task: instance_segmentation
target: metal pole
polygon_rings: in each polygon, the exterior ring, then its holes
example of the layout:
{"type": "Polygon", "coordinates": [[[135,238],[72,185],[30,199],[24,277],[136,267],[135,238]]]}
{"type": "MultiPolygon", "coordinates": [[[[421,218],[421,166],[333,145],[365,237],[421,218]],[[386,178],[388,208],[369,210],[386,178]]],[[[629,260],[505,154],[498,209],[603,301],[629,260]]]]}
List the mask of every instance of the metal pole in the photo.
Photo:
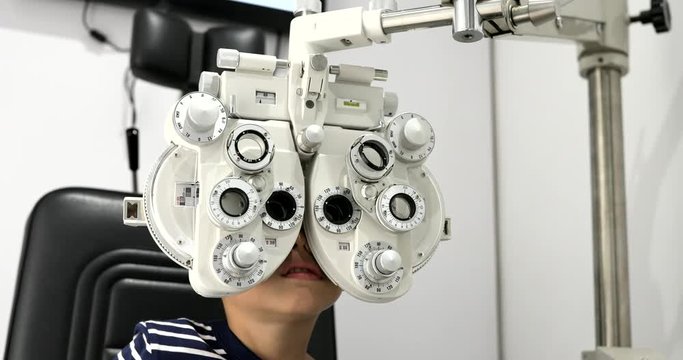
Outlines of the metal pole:
{"type": "Polygon", "coordinates": [[[452,5],[445,5],[443,6],[434,6],[389,12],[382,13],[381,18],[381,24],[385,34],[389,34],[422,28],[428,28],[446,26],[453,24],[453,18],[454,10],[452,5]]]}
{"type": "Polygon", "coordinates": [[[631,347],[629,282],[626,219],[626,209],[621,92],[621,71],[617,69],[599,67],[588,72],[591,122],[590,127],[593,211],[593,232],[594,250],[596,337],[597,346],[614,347],[631,347]]]}

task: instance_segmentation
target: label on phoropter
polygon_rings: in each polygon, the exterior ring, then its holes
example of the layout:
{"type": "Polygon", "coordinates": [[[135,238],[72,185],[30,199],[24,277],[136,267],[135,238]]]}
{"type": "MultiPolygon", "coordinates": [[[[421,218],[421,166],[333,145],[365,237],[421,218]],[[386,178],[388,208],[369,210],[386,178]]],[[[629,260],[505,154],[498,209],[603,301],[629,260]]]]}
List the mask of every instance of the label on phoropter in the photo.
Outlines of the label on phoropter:
{"type": "Polygon", "coordinates": [[[184,207],[193,207],[197,206],[199,198],[199,184],[195,183],[176,183],[175,198],[175,206],[184,207]]]}
{"type": "Polygon", "coordinates": [[[259,104],[275,105],[276,103],[276,93],[272,92],[258,91],[257,89],[255,96],[256,103],[259,104]]]}

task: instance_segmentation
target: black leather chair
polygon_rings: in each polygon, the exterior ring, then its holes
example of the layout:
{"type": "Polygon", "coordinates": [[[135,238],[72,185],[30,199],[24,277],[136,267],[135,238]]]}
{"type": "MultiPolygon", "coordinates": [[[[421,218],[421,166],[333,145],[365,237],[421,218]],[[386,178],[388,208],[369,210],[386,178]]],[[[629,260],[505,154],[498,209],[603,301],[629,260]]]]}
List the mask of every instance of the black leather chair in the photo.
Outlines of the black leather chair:
{"type": "MultiPolygon", "coordinates": [[[[110,359],[131,340],[135,323],[149,319],[169,319],[183,317],[204,320],[220,318],[224,316],[220,300],[204,298],[194,293],[189,285],[186,271],[175,264],[159,251],[145,228],[133,228],[122,225],[122,198],[130,194],[101,190],[70,188],[55,191],[46,195],[37,203],[28,221],[5,354],[5,359],[18,360],[58,359],[77,360],[110,359]]],[[[321,314],[308,350],[317,359],[336,359],[336,347],[333,309],[329,309],[321,314]]]]}

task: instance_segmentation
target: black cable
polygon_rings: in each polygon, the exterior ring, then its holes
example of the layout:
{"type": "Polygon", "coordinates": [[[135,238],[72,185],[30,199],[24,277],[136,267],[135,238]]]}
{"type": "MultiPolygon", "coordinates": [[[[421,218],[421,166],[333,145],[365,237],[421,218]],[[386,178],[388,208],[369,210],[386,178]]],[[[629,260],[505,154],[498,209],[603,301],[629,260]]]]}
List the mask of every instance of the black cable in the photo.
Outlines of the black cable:
{"type": "Polygon", "coordinates": [[[129,52],[131,49],[121,47],[110,40],[104,33],[97,29],[91,27],[87,20],[87,16],[89,8],[90,8],[91,0],[84,0],[84,5],[82,9],[82,13],[81,20],[84,27],[90,36],[97,41],[104,44],[107,44],[115,50],[119,52],[129,52]]]}
{"type": "Polygon", "coordinates": [[[131,109],[131,126],[126,129],[126,138],[129,164],[129,168],[132,173],[132,184],[134,193],[138,193],[138,186],[137,171],[139,168],[139,131],[136,126],[137,122],[137,118],[135,102],[135,89],[136,79],[129,67],[124,74],[124,86],[131,109]]]}

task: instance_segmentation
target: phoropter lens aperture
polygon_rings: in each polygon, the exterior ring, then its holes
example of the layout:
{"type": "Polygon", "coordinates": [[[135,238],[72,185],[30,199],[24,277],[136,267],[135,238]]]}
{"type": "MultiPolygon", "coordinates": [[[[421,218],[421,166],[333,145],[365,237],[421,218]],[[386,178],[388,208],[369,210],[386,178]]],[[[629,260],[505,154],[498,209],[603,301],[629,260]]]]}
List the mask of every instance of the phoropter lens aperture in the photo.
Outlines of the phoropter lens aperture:
{"type": "Polygon", "coordinates": [[[408,195],[404,193],[398,193],[391,198],[390,203],[390,210],[393,216],[402,221],[406,221],[411,219],[415,215],[416,209],[416,205],[414,200],[408,195]]]}
{"type": "Polygon", "coordinates": [[[352,203],[344,195],[332,195],[324,202],[323,209],[323,213],[327,220],[336,225],[343,225],[350,221],[353,215],[354,208],[352,203]]]}
{"type": "Polygon", "coordinates": [[[236,188],[229,188],[222,193],[220,197],[220,206],[223,211],[226,214],[233,217],[238,217],[244,215],[248,211],[249,207],[249,201],[248,197],[246,193],[240,189],[236,188]]]}
{"type": "Polygon", "coordinates": [[[371,140],[360,144],[359,151],[360,156],[364,163],[373,170],[380,171],[384,170],[388,164],[388,160],[389,156],[388,151],[385,146],[380,143],[376,141],[371,140]]]}
{"type": "Polygon", "coordinates": [[[277,221],[287,221],[294,217],[296,213],[297,205],[296,201],[292,195],[285,191],[274,191],[266,202],[265,207],[268,215],[273,219],[277,221]]]}

